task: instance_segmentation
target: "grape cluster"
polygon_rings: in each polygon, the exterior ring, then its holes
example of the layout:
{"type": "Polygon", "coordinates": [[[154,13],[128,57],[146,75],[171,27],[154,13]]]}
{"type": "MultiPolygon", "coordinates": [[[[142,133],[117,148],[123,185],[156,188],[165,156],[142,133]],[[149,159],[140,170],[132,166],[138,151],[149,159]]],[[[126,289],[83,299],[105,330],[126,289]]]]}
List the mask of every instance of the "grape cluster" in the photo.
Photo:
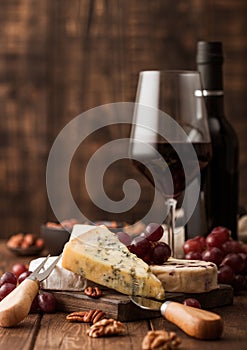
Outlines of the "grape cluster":
{"type": "MultiPolygon", "coordinates": [[[[6,272],[1,276],[0,281],[0,301],[2,300],[16,288],[20,284],[29,276],[32,272],[28,270],[28,267],[21,263],[17,263],[12,267],[11,271],[6,272]]],[[[39,292],[33,301],[30,312],[35,312],[42,311],[40,312],[50,313],[56,311],[56,299],[52,293],[48,292],[39,292]]]]}
{"type": "Polygon", "coordinates": [[[218,226],[211,231],[206,237],[197,236],[186,241],[183,246],[185,257],[187,259],[195,259],[207,261],[215,263],[218,267],[218,282],[220,283],[232,285],[235,291],[239,291],[245,289],[247,286],[247,245],[245,245],[236,240],[233,240],[230,235],[230,232],[226,227],[218,226]]]}
{"type": "Polygon", "coordinates": [[[164,231],[162,226],[156,223],[151,223],[146,226],[145,230],[141,234],[136,237],[132,239],[126,232],[118,232],[117,236],[120,241],[127,246],[130,252],[136,255],[147,263],[150,264],[155,264],[160,265],[167,261],[167,260],[171,255],[171,250],[168,244],[159,241],[163,235],[164,231]]]}

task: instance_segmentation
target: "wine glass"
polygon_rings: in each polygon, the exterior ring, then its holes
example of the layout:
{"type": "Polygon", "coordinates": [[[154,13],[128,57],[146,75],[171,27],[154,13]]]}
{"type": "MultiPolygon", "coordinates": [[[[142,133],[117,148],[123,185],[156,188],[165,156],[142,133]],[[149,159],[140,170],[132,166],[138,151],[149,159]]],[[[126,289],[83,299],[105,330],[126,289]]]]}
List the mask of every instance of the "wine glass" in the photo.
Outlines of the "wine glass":
{"type": "Polygon", "coordinates": [[[172,253],[174,255],[174,244],[175,212],[178,199],[183,203],[190,203],[187,209],[187,219],[193,212],[199,197],[200,192],[201,176],[211,157],[211,141],[207,121],[207,117],[200,77],[199,73],[195,71],[141,71],[139,77],[133,119],[131,127],[131,133],[129,151],[129,155],[136,167],[143,173],[165,200],[164,210],[164,218],[168,218],[168,243],[171,247],[172,253]],[[197,177],[199,185],[192,194],[185,191],[191,183],[197,177]]]}

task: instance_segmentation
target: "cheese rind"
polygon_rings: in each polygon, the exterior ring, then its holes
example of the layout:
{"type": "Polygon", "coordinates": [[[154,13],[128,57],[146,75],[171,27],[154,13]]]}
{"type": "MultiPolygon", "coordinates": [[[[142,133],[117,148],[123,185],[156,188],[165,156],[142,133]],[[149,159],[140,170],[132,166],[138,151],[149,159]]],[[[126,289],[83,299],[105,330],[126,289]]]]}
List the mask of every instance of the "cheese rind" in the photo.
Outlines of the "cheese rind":
{"type": "Polygon", "coordinates": [[[163,265],[150,265],[151,270],[158,278],[162,282],[164,289],[168,292],[197,293],[206,292],[219,288],[217,281],[217,266],[213,263],[204,261],[196,260],[190,260],[169,258],[163,265]]]}
{"type": "Polygon", "coordinates": [[[71,240],[65,245],[62,256],[62,266],[67,269],[84,277],[89,280],[128,295],[137,295],[159,299],[164,299],[164,289],[161,282],[151,271],[149,266],[135,255],[130,252],[126,246],[119,241],[115,234],[110,231],[105,227],[101,226],[88,231],[71,240]]]}

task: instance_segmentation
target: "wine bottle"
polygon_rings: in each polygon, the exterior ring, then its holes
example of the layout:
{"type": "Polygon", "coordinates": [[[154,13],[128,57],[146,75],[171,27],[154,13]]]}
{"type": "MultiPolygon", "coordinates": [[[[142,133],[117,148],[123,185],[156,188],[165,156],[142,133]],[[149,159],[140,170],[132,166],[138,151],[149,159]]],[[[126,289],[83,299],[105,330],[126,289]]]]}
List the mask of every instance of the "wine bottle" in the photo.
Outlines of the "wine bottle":
{"type": "Polygon", "coordinates": [[[225,226],[230,230],[233,239],[237,239],[238,192],[238,141],[236,133],[225,116],[224,109],[223,70],[223,46],[221,42],[215,42],[199,41],[197,45],[197,54],[196,58],[197,64],[197,68],[201,75],[204,96],[208,115],[208,119],[212,145],[212,158],[207,170],[204,192],[205,192],[205,203],[208,227],[208,231],[217,226],[225,226]]]}

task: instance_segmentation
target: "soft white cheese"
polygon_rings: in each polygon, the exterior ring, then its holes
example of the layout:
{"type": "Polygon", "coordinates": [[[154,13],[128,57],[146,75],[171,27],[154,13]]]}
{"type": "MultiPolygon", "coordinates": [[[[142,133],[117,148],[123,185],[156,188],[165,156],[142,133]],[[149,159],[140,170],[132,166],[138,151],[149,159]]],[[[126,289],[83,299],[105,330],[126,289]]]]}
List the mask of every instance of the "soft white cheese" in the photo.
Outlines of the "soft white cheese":
{"type": "MultiPolygon", "coordinates": [[[[61,258],[49,276],[44,280],[40,282],[40,288],[46,290],[74,291],[82,291],[87,285],[87,280],[81,276],[65,269],[61,265],[61,258]]],[[[42,262],[45,258],[42,257],[31,261],[29,267],[29,271],[34,271],[42,262]]],[[[48,268],[53,261],[58,257],[55,256],[49,257],[49,258],[44,267],[44,269],[48,268]]],[[[44,270],[42,268],[41,272],[44,270]]]]}

